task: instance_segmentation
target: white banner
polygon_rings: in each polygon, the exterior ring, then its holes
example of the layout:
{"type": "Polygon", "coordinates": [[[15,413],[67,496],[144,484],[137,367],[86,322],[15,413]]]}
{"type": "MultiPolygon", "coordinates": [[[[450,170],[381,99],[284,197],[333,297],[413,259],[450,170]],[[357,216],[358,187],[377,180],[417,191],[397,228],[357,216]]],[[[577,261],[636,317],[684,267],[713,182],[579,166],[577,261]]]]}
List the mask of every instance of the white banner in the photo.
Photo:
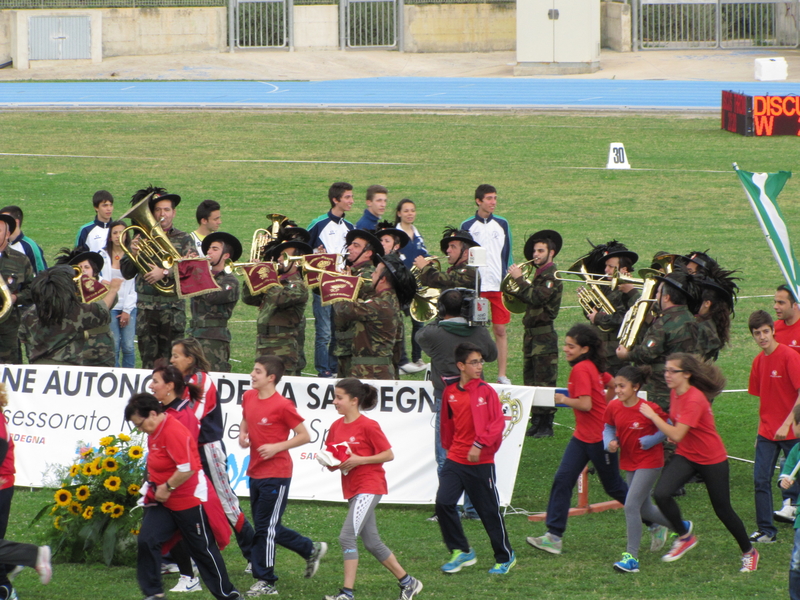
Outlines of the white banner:
{"type": "MultiPolygon", "coordinates": [[[[135,369],[116,369],[39,365],[5,365],[2,378],[9,392],[9,403],[3,414],[15,443],[16,485],[36,487],[58,485],[52,474],[55,466],[71,466],[81,442],[97,447],[100,437],[131,431],[130,424],[124,421],[124,407],[132,393],[149,391],[150,371],[135,369]]],[[[367,415],[379,423],[393,447],[395,459],[385,465],[389,487],[388,503],[433,504],[438,483],[434,455],[434,400],[431,382],[413,381],[369,381],[379,389],[379,404],[367,415]]],[[[279,393],[294,401],[310,433],[311,443],[290,451],[295,464],[290,498],[331,501],[342,501],[340,475],[323,469],[315,459],[315,452],[324,447],[324,440],[330,426],[339,416],[333,405],[335,380],[286,376],[277,387],[279,393]]],[[[531,405],[536,394],[536,405],[552,405],[552,389],[494,385],[500,396],[507,422],[503,443],[496,457],[497,483],[502,505],[510,504],[531,405]]],[[[249,496],[247,470],[249,452],[238,447],[242,394],[250,388],[249,375],[212,373],[223,409],[224,441],[228,454],[228,473],[234,489],[239,496],[249,496]]]]}

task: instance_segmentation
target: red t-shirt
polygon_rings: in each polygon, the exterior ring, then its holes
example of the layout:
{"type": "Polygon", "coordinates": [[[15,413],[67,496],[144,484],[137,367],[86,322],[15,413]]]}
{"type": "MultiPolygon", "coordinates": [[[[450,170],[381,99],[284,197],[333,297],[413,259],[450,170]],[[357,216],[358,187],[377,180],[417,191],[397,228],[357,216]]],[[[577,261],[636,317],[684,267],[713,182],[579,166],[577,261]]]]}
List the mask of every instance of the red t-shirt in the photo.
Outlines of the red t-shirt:
{"type": "Polygon", "coordinates": [[[269,459],[263,460],[257,450],[262,445],[282,442],[288,440],[291,431],[305,420],[298,414],[293,403],[276,392],[267,399],[259,399],[257,390],[249,390],[244,393],[242,407],[244,420],[247,424],[250,441],[250,460],[247,472],[248,476],[255,479],[276,478],[292,478],[293,464],[288,450],[279,452],[269,459]]]}
{"type": "Polygon", "coordinates": [[[446,401],[451,412],[454,426],[454,436],[446,457],[455,462],[466,465],[489,464],[494,462],[494,456],[489,453],[482,452],[478,462],[470,462],[467,456],[476,439],[471,403],[471,395],[458,384],[446,387],[446,401]]]}
{"type": "Polygon", "coordinates": [[[165,412],[171,415],[179,421],[185,426],[196,442],[198,440],[200,429],[200,423],[189,405],[189,401],[185,399],[175,399],[170,405],[165,408],[165,412]]]}
{"type": "Polygon", "coordinates": [[[604,415],[606,410],[605,387],[612,377],[607,373],[600,374],[596,366],[589,360],[582,360],[572,368],[567,385],[569,397],[575,399],[581,396],[590,396],[592,405],[590,411],[573,410],[575,414],[576,426],[574,435],[577,439],[586,443],[593,443],[602,442],[602,435],[604,423],[604,415]]]}
{"type": "Polygon", "coordinates": [[[168,500],[163,504],[166,508],[177,511],[184,510],[197,506],[207,497],[206,482],[205,477],[198,477],[198,473],[203,471],[195,439],[181,422],[171,415],[165,413],[165,419],[153,434],[148,435],[147,442],[148,446],[147,467],[150,481],[157,485],[165,484],[177,469],[183,472],[190,470],[194,471],[193,475],[185,482],[172,491],[168,500]]]}
{"type": "MultiPolygon", "coordinates": [[[[795,405],[800,387],[800,354],[791,350],[780,342],[776,348],[769,356],[762,352],[754,358],[749,381],[748,392],[752,395],[760,398],[759,409],[760,420],[758,434],[770,440],[775,440],[775,434],[795,405]]],[[[795,439],[792,426],[790,427],[786,439],[795,439]]]]}
{"type": "Polygon", "coordinates": [[[642,449],[639,438],[657,433],[658,429],[652,421],[640,414],[640,404],[645,403],[655,410],[660,417],[666,421],[668,416],[657,404],[640,399],[633,407],[627,407],[619,399],[614,399],[609,403],[605,413],[605,423],[615,427],[619,445],[620,461],[620,468],[626,471],[634,471],[638,469],[650,469],[663,467],[664,463],[663,445],[658,444],[647,450],[642,449]]]}
{"type": "Polygon", "coordinates": [[[800,319],[793,326],[787,326],[784,320],[776,320],[774,323],[774,338],[781,344],[783,344],[799,353],[800,353],[800,319]]]}
{"type": "Polygon", "coordinates": [[[14,443],[10,432],[8,432],[5,419],[1,414],[0,417],[0,438],[8,440],[8,449],[4,460],[0,466],[0,489],[5,489],[13,486],[15,482],[15,474],[14,443]]]}
{"type": "MultiPolygon", "coordinates": [[[[345,423],[343,417],[332,423],[325,442],[330,445],[347,442],[352,454],[360,456],[373,456],[390,449],[391,445],[377,422],[361,415],[351,423],[345,423]]],[[[388,491],[384,468],[382,464],[365,464],[351,469],[347,475],[342,474],[342,488],[344,498],[348,500],[358,494],[367,494],[386,495],[388,491]]]]}
{"type": "Polygon", "coordinates": [[[689,430],[681,441],[677,444],[676,453],[695,463],[707,465],[715,464],[725,461],[727,457],[726,449],[716,429],[713,413],[710,404],[703,393],[695,387],[690,387],[687,392],[679,396],[673,389],[670,396],[670,418],[675,425],[680,423],[690,426],[689,430]]]}

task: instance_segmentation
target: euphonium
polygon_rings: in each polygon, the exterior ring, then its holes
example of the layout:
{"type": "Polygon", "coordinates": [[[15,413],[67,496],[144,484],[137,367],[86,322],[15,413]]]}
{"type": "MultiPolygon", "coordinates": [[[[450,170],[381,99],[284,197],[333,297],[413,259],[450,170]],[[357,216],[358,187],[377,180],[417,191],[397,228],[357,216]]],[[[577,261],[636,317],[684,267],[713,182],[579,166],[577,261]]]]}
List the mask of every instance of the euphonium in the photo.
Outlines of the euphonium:
{"type": "MultiPolygon", "coordinates": [[[[503,279],[500,286],[503,302],[507,310],[517,314],[524,313],[526,309],[526,303],[516,296],[520,289],[518,284],[514,278],[508,273],[503,279]]],[[[530,283],[532,274],[535,270],[535,266],[532,260],[518,265],[522,270],[522,276],[524,280],[530,283]]]]}
{"type": "Polygon", "coordinates": [[[266,217],[268,221],[266,228],[260,228],[255,230],[252,238],[249,262],[252,263],[263,262],[262,254],[266,246],[279,238],[280,231],[282,224],[288,220],[288,217],[277,213],[268,213],[266,217]]]}
{"type": "MultiPolygon", "coordinates": [[[[130,218],[133,224],[123,230],[120,240],[124,252],[134,263],[139,271],[143,275],[150,272],[155,265],[169,270],[174,263],[182,258],[150,211],[149,202],[153,195],[152,192],[124,214],[121,219],[130,218]],[[139,235],[138,252],[135,257],[124,242],[131,231],[139,235]]],[[[163,294],[172,295],[177,291],[174,283],[167,285],[155,282],[154,287],[163,294]]]]}
{"type": "Polygon", "coordinates": [[[620,345],[630,350],[636,343],[636,341],[648,315],[654,307],[659,281],[655,279],[655,275],[662,275],[659,271],[651,269],[643,269],[639,271],[639,275],[643,278],[644,282],[640,298],[630,307],[625,316],[619,330],[618,336],[620,345]]]}
{"type": "Polygon", "coordinates": [[[595,275],[587,270],[584,259],[580,259],[567,271],[556,271],[555,278],[562,281],[571,281],[585,283],[577,291],[579,304],[587,315],[592,312],[604,312],[609,315],[614,314],[615,308],[602,291],[601,286],[612,286],[613,281],[625,283],[637,283],[629,278],[625,281],[618,275],[611,279],[595,275]],[[569,278],[570,274],[577,278],[569,278]]]}
{"type": "MultiPolygon", "coordinates": [[[[440,289],[422,285],[420,281],[420,276],[421,270],[413,265],[410,270],[416,281],[417,285],[417,292],[409,307],[409,311],[412,318],[416,321],[421,322],[425,322],[435,318],[438,314],[438,300],[441,293],[440,289]]],[[[441,265],[438,257],[427,257],[424,259],[437,270],[441,270],[441,265]]]]}

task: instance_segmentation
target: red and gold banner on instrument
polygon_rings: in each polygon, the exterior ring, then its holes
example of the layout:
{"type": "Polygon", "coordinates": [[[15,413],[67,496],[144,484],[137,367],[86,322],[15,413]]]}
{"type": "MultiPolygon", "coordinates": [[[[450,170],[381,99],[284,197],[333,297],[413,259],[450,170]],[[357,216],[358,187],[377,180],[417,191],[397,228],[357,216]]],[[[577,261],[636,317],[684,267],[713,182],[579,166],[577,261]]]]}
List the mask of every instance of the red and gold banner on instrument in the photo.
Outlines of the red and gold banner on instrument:
{"type": "Polygon", "coordinates": [[[198,257],[196,258],[188,258],[175,261],[173,265],[173,273],[176,283],[176,291],[179,298],[188,298],[213,292],[221,289],[216,282],[211,271],[208,258],[198,257]]]}
{"type": "Polygon", "coordinates": [[[356,301],[363,280],[357,276],[350,276],[337,273],[323,273],[320,277],[320,281],[319,285],[320,289],[321,303],[324,306],[341,301],[356,301]]]}
{"type": "Polygon", "coordinates": [[[79,297],[82,303],[91,303],[99,300],[103,298],[107,295],[108,291],[107,285],[97,280],[86,275],[81,275],[77,284],[79,297]]]}
{"type": "Polygon", "coordinates": [[[266,292],[269,288],[280,284],[278,276],[278,268],[276,263],[269,262],[257,263],[253,265],[240,267],[244,275],[246,284],[253,295],[257,295],[266,292]]]}
{"type": "MultiPolygon", "coordinates": [[[[337,261],[341,255],[328,253],[326,254],[311,254],[305,256],[305,266],[313,269],[335,273],[337,272],[337,261]]],[[[319,286],[322,273],[311,270],[304,270],[304,277],[306,284],[309,288],[315,288],[319,286]]]]}

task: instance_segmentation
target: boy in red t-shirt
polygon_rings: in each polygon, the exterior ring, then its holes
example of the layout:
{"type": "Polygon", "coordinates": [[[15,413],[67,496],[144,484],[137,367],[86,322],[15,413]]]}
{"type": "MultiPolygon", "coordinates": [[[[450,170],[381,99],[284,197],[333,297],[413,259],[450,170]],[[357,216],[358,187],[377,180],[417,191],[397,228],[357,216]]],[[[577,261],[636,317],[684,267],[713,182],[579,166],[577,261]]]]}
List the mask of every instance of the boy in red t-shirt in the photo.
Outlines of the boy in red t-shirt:
{"type": "Polygon", "coordinates": [[[436,498],[436,514],[445,544],[452,553],[451,560],[440,568],[446,573],[456,573],[466,566],[474,565],[477,561],[475,553],[464,534],[457,508],[458,501],[464,491],[469,495],[488,535],[494,552],[495,564],[489,574],[506,574],[516,563],[499,505],[495,482],[496,478],[494,456],[501,444],[505,423],[500,402],[496,392],[481,377],[484,362],[480,348],[474,344],[466,342],[458,345],[455,350],[456,365],[460,372],[460,381],[450,385],[443,391],[441,413],[441,445],[449,452],[439,475],[439,486],[436,498]]]}
{"type": "Polygon", "coordinates": [[[293,403],[278,393],[276,387],[283,375],[285,367],[281,359],[275,356],[261,356],[256,360],[251,376],[252,389],[243,394],[243,418],[240,428],[239,443],[242,448],[250,448],[250,460],[247,473],[250,478],[250,496],[255,534],[252,552],[252,573],[256,581],[247,593],[249,597],[278,594],[275,584],[278,578],[274,573],[275,543],[287,548],[306,559],[305,577],[309,578],[316,574],[320,561],[328,550],[325,542],[316,542],[282,525],[281,518],[286,508],[293,466],[288,450],[308,443],[309,434],[293,403]],[[289,439],[290,430],[296,434],[289,439]]]}
{"type": "Polygon", "coordinates": [[[759,425],[755,448],[754,480],[756,516],[758,530],[750,536],[751,541],[766,543],[776,541],[777,531],[772,518],[786,522],[794,522],[799,487],[795,484],[788,490],[783,491],[784,505],[782,509],[773,513],[772,477],[781,451],[786,457],[798,441],[792,429],[793,420],[792,411],[800,402],[800,355],[775,339],[773,319],[766,311],[760,310],[752,313],[749,319],[749,328],[756,342],[762,350],[754,359],[750,376],[748,392],[760,399],[759,412],[759,425]]]}

